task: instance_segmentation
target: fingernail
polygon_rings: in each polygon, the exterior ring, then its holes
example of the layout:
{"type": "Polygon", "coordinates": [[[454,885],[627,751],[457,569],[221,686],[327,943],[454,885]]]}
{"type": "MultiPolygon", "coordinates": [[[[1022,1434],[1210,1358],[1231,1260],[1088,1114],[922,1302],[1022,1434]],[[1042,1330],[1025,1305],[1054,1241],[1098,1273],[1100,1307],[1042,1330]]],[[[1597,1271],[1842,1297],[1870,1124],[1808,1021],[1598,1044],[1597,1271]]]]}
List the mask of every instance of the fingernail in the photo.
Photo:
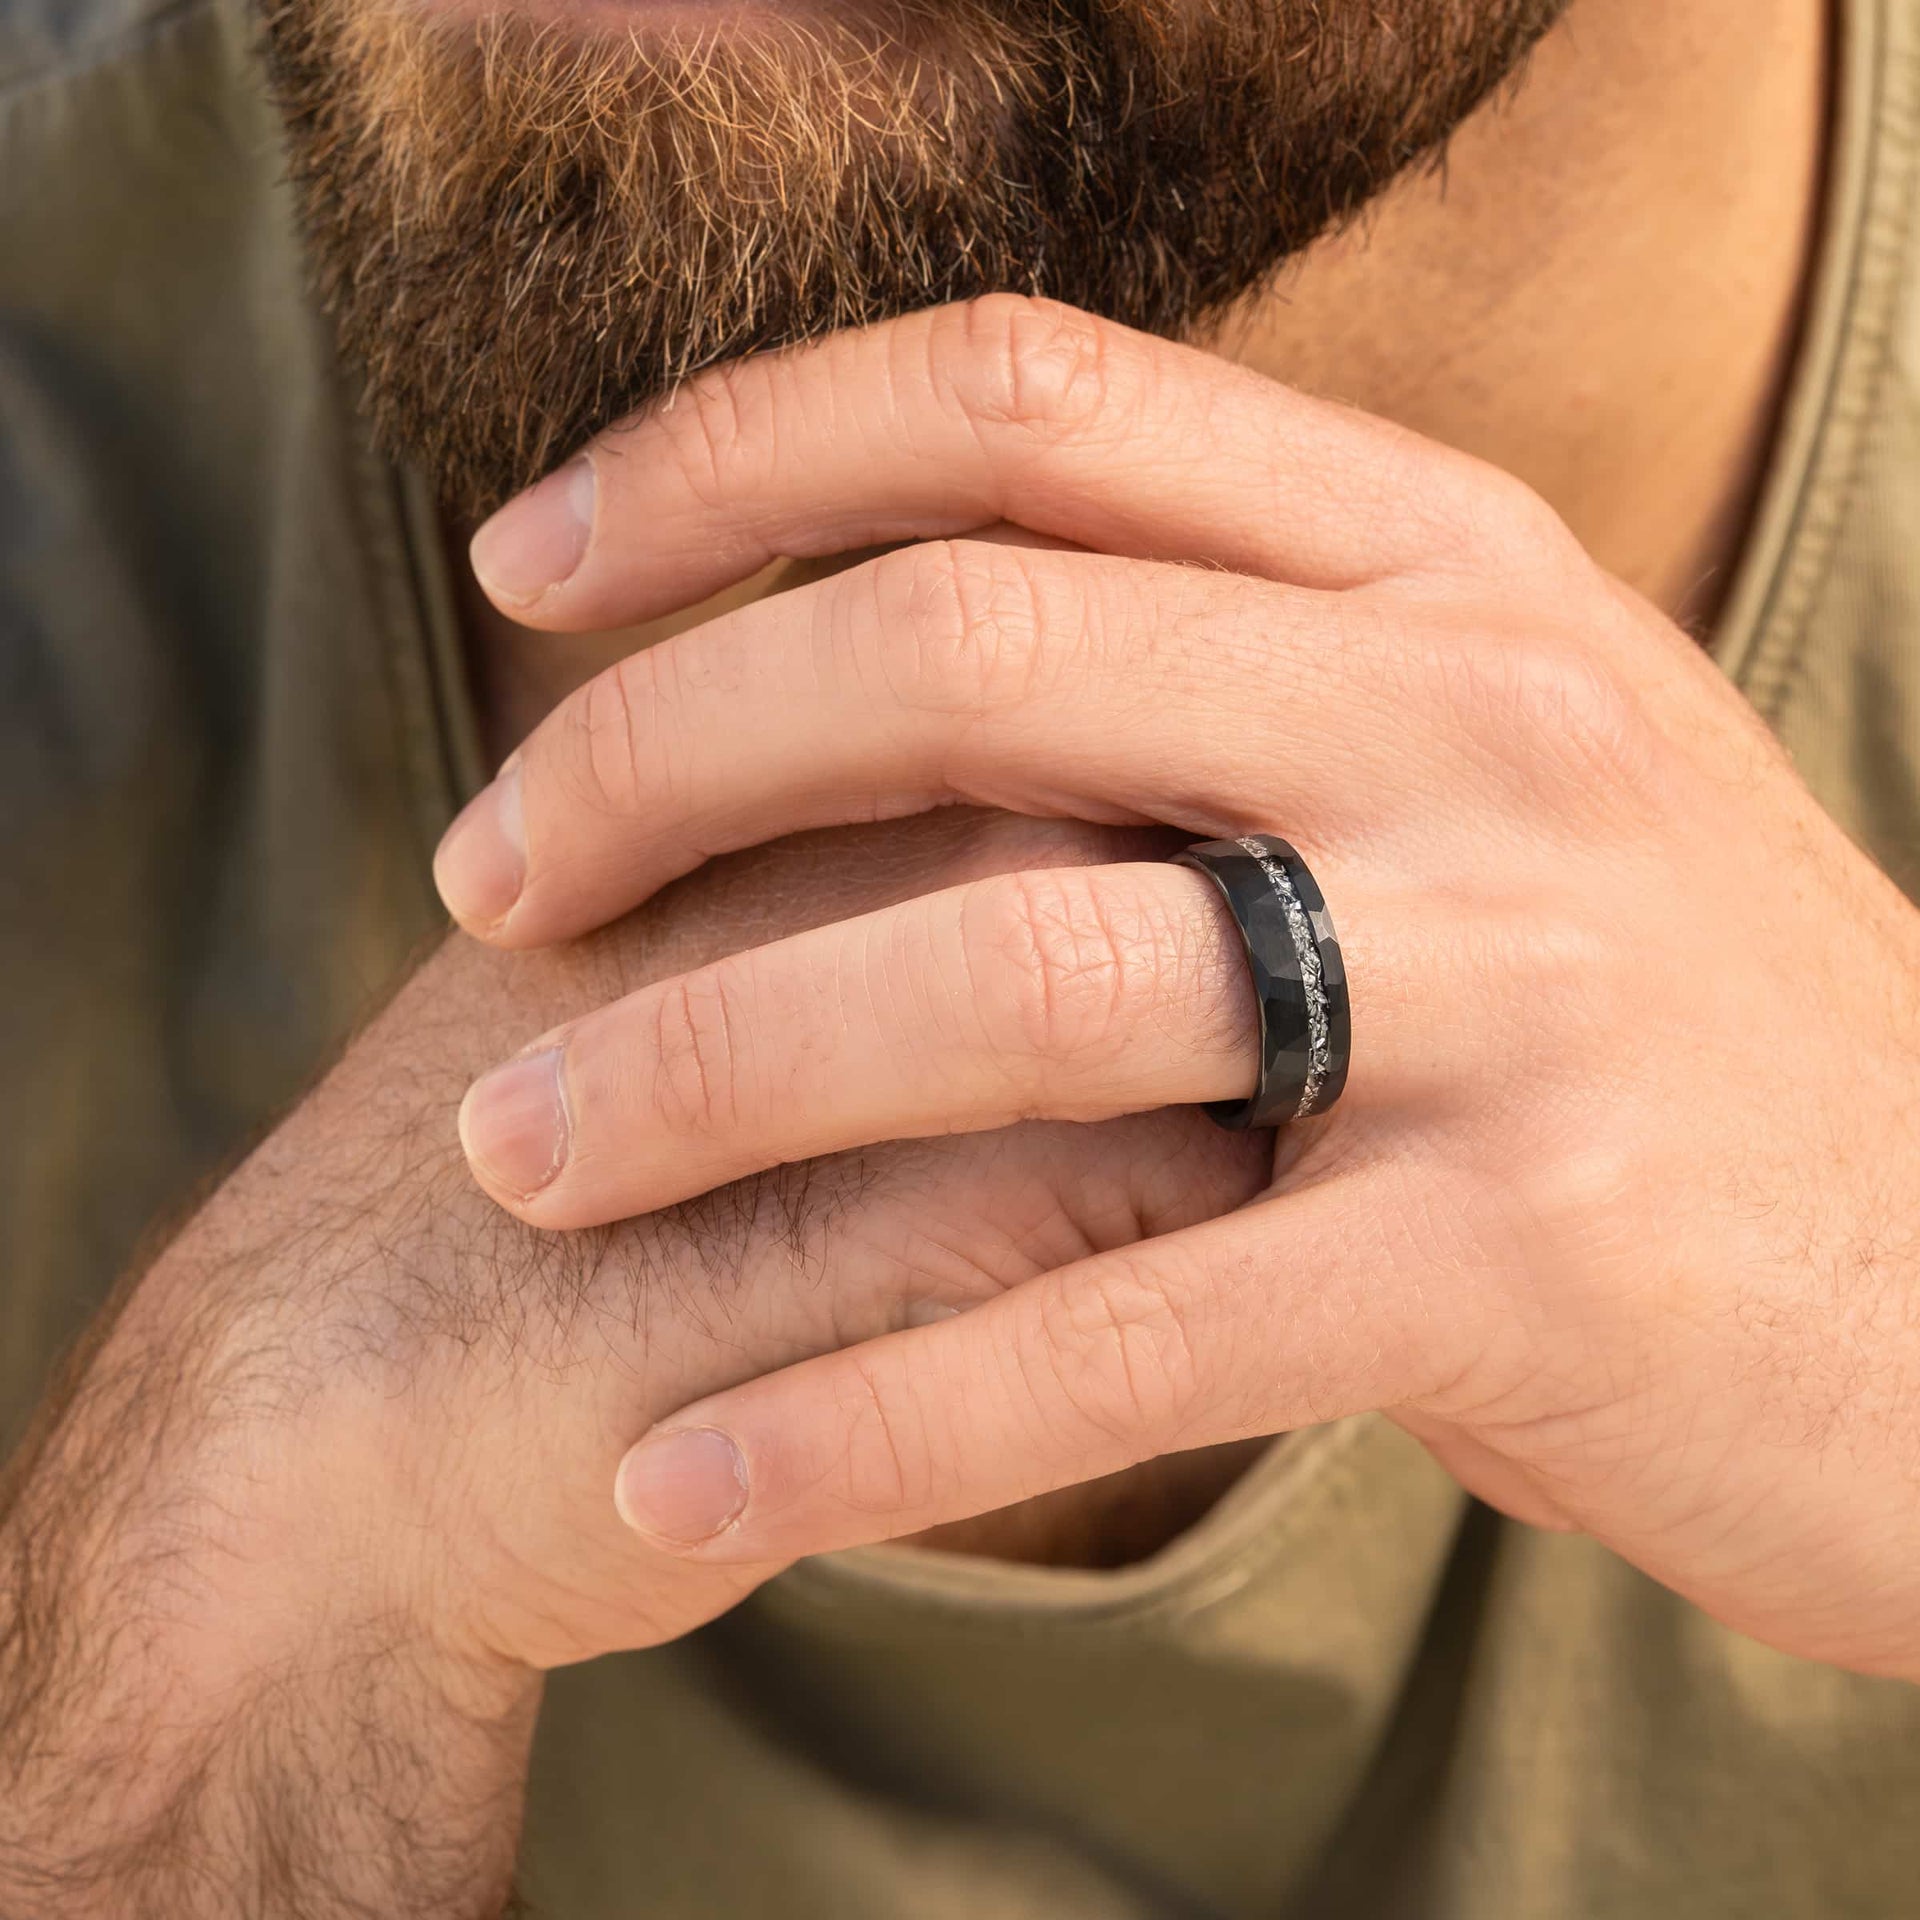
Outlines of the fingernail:
{"type": "Polygon", "coordinates": [[[626,1454],[616,1475],[615,1505],[624,1523],[638,1532],[687,1547],[703,1543],[726,1529],[744,1509],[748,1493],[745,1465],[736,1443],[725,1433],[710,1427],[659,1432],[642,1440],[626,1454]]]}
{"type": "Polygon", "coordinates": [[[595,474],[590,458],[583,453],[508,503],[480,527],[470,544],[470,558],[476,578],[493,599],[519,605],[530,603],[571,577],[586,552],[595,512],[595,474]]]}
{"type": "Polygon", "coordinates": [[[444,906],[462,924],[481,931],[493,927],[508,914],[524,888],[526,853],[521,770],[511,763],[469,802],[444,835],[433,860],[434,879],[444,906]]]}
{"type": "Polygon", "coordinates": [[[563,1167],[568,1153],[570,1126],[561,1079],[562,1049],[555,1047],[507,1063],[483,1075],[468,1090],[458,1115],[461,1141],[470,1162],[491,1186],[519,1198],[530,1198],[550,1184],[563,1167]]]}

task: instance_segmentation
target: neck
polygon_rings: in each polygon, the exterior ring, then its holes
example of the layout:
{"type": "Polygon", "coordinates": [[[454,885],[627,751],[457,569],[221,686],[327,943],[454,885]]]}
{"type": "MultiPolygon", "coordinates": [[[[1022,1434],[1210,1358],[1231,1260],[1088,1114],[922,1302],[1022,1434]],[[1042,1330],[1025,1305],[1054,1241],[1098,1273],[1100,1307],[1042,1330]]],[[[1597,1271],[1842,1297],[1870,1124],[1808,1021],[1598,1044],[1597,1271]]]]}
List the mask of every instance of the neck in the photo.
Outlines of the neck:
{"type": "Polygon", "coordinates": [[[1222,342],[1235,357],[1293,384],[1341,398],[1500,465],[1541,491],[1604,566],[1696,630],[1710,621],[1745,528],[1793,347],[1818,208],[1827,102],[1828,0],[1580,0],[1539,49],[1522,86],[1458,132],[1443,172],[1403,182],[1360,229],[1316,250],[1222,342]]]}

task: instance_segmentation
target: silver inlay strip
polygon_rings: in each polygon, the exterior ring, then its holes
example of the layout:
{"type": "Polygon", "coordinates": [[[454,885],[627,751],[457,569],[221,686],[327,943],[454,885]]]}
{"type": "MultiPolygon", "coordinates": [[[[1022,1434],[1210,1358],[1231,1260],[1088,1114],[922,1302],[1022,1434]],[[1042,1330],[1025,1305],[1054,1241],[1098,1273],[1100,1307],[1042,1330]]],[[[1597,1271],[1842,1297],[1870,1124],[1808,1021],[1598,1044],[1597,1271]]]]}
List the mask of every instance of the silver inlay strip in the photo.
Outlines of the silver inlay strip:
{"type": "Polygon", "coordinates": [[[1294,1119],[1309,1116],[1326,1081],[1331,1064],[1328,1011],[1320,953],[1309,919],[1287,872],[1258,840],[1244,837],[1236,842],[1256,862],[1279,898],[1297,954],[1306,991],[1309,1051],[1306,1080],[1294,1119]]]}

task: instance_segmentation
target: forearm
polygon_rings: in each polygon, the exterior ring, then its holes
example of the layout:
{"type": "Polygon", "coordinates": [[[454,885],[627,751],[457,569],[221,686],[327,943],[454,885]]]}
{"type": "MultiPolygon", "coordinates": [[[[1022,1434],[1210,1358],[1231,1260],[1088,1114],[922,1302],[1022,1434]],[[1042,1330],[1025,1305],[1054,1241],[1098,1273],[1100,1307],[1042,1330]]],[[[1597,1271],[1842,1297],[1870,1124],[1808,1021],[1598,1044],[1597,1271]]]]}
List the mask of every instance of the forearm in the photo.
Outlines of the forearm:
{"type": "Polygon", "coordinates": [[[5,1711],[10,1718],[0,1790],[0,1911],[9,1920],[198,1920],[242,1914],[320,1920],[401,1913],[429,1920],[489,1920],[505,1911],[536,1687],[532,1680],[458,1699],[421,1644],[377,1624],[279,1642],[230,1639],[218,1649],[165,1613],[173,1596],[161,1581],[134,1596],[115,1590],[75,1609],[66,1586],[48,1615],[45,1592],[8,1593],[5,1711]]]}
{"type": "Polygon", "coordinates": [[[204,1916],[497,1916],[505,1904],[538,1676],[438,1644],[371,1517],[382,1504],[377,1452],[394,1427],[376,1408],[356,1432],[346,1396],[317,1394],[288,1337],[219,1249],[221,1203],[144,1281],[12,1474],[0,1521],[0,1917],[63,1920],[66,1915],[191,1920],[204,1916]]]}
{"type": "MultiPolygon", "coordinates": [[[[556,1285],[591,1257],[582,1244],[543,1250],[472,1189],[451,1122],[465,1080],[496,1046],[602,992],[611,960],[600,950],[509,968],[463,941],[434,956],[321,1086],[234,1175],[126,1296],[13,1468],[0,1514],[0,1920],[61,1920],[61,1916],[493,1916],[505,1906],[539,1674],[458,1632],[437,1612],[439,1524],[457,1525],[433,1484],[459,1413],[454,1354],[477,1327],[513,1346],[504,1312],[542,1256],[556,1285]]],[[[483,1400],[499,1371],[474,1369],[467,1384],[483,1400]]]]}

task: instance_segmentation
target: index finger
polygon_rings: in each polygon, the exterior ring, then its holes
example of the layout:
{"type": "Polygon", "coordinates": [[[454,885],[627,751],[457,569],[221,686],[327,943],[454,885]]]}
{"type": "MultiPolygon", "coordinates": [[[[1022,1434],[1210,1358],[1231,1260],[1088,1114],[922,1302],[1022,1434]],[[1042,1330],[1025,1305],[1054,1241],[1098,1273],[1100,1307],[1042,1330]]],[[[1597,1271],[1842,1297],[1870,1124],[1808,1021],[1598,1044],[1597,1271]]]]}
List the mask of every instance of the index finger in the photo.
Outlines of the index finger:
{"type": "Polygon", "coordinates": [[[1055,303],[998,295],[719,367],[695,379],[660,408],[600,434],[582,455],[504,508],[474,537],[474,570],[496,604],[522,623],[562,632],[610,627],[692,604],[775,561],[964,533],[998,521],[1124,557],[1195,561],[1326,590],[1355,586],[1449,556],[1487,527],[1486,491],[1520,486],[1477,461],[1353,409],[1306,396],[1200,350],[1149,337],[1055,303]]]}

